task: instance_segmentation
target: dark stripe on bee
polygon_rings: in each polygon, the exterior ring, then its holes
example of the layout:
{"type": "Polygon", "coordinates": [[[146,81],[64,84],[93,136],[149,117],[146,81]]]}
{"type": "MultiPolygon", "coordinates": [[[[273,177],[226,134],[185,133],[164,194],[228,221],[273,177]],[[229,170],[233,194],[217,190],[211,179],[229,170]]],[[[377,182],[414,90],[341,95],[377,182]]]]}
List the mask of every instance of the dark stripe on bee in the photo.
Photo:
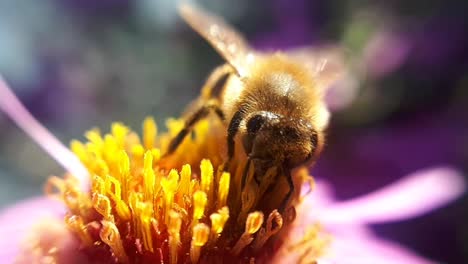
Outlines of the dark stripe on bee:
{"type": "Polygon", "coordinates": [[[311,147],[315,150],[318,144],[318,135],[316,131],[313,131],[311,137],[311,147]]]}
{"type": "Polygon", "coordinates": [[[244,117],[243,111],[242,110],[238,110],[234,115],[231,121],[230,122],[228,129],[228,158],[232,158],[234,154],[234,144],[235,146],[234,138],[237,133],[239,129],[240,124],[244,117]]]}
{"type": "Polygon", "coordinates": [[[219,118],[224,121],[225,120],[225,116],[223,112],[220,108],[219,105],[213,102],[209,102],[203,106],[192,115],[190,117],[186,122],[184,128],[179,132],[175,138],[173,138],[169,145],[168,154],[173,153],[183,140],[192,129],[195,124],[199,121],[204,118],[209,114],[214,111],[219,118]]]}
{"type": "Polygon", "coordinates": [[[227,73],[225,74],[219,78],[213,86],[211,90],[211,92],[210,96],[213,98],[220,98],[222,91],[223,91],[228,78],[229,77],[231,73],[227,73]]]}
{"type": "Polygon", "coordinates": [[[304,162],[304,164],[310,161],[314,156],[317,149],[318,143],[318,135],[316,131],[313,131],[310,139],[311,149],[310,153],[307,156],[304,162]]]}

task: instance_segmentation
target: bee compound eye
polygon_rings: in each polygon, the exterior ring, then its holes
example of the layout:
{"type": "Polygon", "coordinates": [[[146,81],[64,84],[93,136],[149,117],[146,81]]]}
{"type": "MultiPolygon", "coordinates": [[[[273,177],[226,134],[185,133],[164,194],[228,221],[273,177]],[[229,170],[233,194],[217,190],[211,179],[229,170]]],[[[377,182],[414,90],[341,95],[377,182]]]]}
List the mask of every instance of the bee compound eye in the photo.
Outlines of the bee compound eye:
{"type": "Polygon", "coordinates": [[[252,116],[248,121],[246,127],[247,125],[247,132],[250,133],[254,133],[258,132],[263,125],[266,121],[267,119],[264,115],[259,114],[252,116]]]}

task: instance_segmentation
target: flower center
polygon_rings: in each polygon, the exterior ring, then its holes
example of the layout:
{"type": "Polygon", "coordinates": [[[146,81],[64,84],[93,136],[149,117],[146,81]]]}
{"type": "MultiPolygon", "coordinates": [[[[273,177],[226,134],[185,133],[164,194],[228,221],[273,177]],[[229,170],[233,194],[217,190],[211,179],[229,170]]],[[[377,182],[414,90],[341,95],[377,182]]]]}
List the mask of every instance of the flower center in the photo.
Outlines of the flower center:
{"type": "MultiPolygon", "coordinates": [[[[287,232],[285,227],[294,219],[294,207],[281,215],[276,209],[281,201],[281,194],[287,193],[287,184],[274,184],[282,179],[276,168],[270,168],[263,177],[259,185],[253,179],[241,189],[241,180],[246,161],[243,152],[237,151],[231,172],[223,172],[221,168],[224,150],[224,133],[222,125],[212,120],[202,121],[196,126],[192,137],[187,137],[174,154],[166,158],[161,157],[171,140],[183,126],[183,121],[170,120],[168,124],[169,132],[158,137],[156,124],[150,117],[143,122],[143,134],[141,138],[135,133],[120,123],[114,123],[109,134],[102,136],[97,129],[86,133],[87,143],[75,141],[71,143],[72,150],[86,167],[91,175],[91,185],[88,191],[80,190],[77,180],[70,175],[62,179],[51,176],[46,189],[46,193],[58,195],[69,209],[64,221],[82,242],[83,250],[91,260],[107,263],[162,263],[213,262],[230,257],[234,262],[254,260],[268,254],[269,250],[281,244],[281,233],[287,232]]],[[[296,172],[297,191],[308,176],[296,172]]],[[[247,178],[251,179],[254,172],[250,170],[247,178]]],[[[299,196],[296,191],[295,198],[299,196]]]]}

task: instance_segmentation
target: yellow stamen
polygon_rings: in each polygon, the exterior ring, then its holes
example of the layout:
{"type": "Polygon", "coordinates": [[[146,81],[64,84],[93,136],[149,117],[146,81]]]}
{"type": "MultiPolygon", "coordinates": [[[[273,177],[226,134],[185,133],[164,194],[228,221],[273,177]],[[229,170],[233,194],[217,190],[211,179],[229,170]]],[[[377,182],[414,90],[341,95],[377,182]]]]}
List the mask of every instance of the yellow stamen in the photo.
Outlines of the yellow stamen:
{"type": "Polygon", "coordinates": [[[205,245],[208,240],[209,236],[210,233],[209,228],[206,224],[200,223],[196,225],[195,225],[193,229],[193,234],[191,242],[190,255],[192,263],[197,263],[200,257],[200,252],[201,248],[205,245]]]}
{"type": "Polygon", "coordinates": [[[169,214],[171,208],[173,203],[174,195],[177,189],[177,186],[179,178],[178,172],[175,170],[171,170],[167,178],[163,178],[161,181],[161,185],[164,193],[165,195],[164,194],[165,201],[164,199],[165,206],[166,224],[168,224],[169,214]]]}
{"type": "Polygon", "coordinates": [[[194,206],[193,215],[193,220],[194,224],[197,224],[198,220],[199,220],[203,217],[206,205],[208,200],[207,201],[207,196],[205,192],[201,191],[196,191],[193,196],[193,208],[194,206]]]}
{"type": "Polygon", "coordinates": [[[151,231],[153,227],[153,222],[156,220],[152,218],[152,214],[153,210],[151,203],[148,203],[142,202],[138,204],[140,219],[140,226],[142,233],[143,240],[143,244],[146,250],[153,252],[153,242],[152,233],[151,231]]]}
{"type": "Polygon", "coordinates": [[[96,191],[96,193],[101,194],[107,193],[106,192],[106,188],[105,181],[99,176],[95,175],[93,176],[92,185],[92,189],[96,191]]]}
{"type": "Polygon", "coordinates": [[[263,223],[263,213],[259,212],[253,212],[248,215],[245,226],[245,230],[244,232],[232,250],[232,253],[236,256],[240,254],[243,249],[251,243],[254,239],[252,236],[254,234],[258,231],[263,223]]]}
{"type": "Polygon", "coordinates": [[[80,198],[81,194],[79,190],[74,186],[69,186],[71,187],[67,188],[67,194],[68,195],[64,196],[64,202],[68,207],[75,208],[79,208],[81,207],[80,202],[80,198]]]}
{"type": "Polygon", "coordinates": [[[94,242],[91,236],[87,230],[87,228],[84,223],[83,219],[79,216],[73,215],[66,215],[65,218],[65,222],[79,237],[83,243],[87,246],[91,246],[94,242]]]}
{"type": "Polygon", "coordinates": [[[262,248],[266,242],[270,237],[274,235],[282,228],[283,224],[283,220],[281,216],[277,210],[274,210],[269,216],[267,220],[266,226],[266,230],[265,228],[261,228],[252,246],[252,248],[256,251],[260,250],[261,246],[262,248]],[[274,224],[275,226],[272,225],[274,224]]]}
{"type": "Polygon", "coordinates": [[[160,149],[156,149],[154,148],[150,150],[152,151],[151,152],[153,156],[153,162],[157,162],[159,161],[161,157],[161,153],[160,149]]]}
{"type": "Polygon", "coordinates": [[[249,214],[246,223],[245,228],[245,232],[251,235],[257,232],[263,223],[263,213],[259,212],[254,212],[249,214]]]}
{"type": "Polygon", "coordinates": [[[97,147],[101,147],[103,144],[103,140],[100,134],[99,130],[95,129],[94,129],[92,130],[91,130],[86,133],[85,132],[85,136],[90,142],[91,143],[97,146],[97,147]]]}
{"type": "Polygon", "coordinates": [[[65,183],[64,183],[63,179],[60,178],[56,176],[51,176],[46,183],[45,187],[44,185],[44,190],[45,194],[52,197],[56,195],[54,189],[56,189],[59,194],[64,193],[64,192],[66,189],[65,183]]]}
{"type": "MultiPolygon", "coordinates": [[[[191,176],[192,174],[190,165],[186,164],[184,165],[183,165],[180,173],[181,179],[178,192],[179,198],[181,200],[183,200],[188,194],[189,196],[190,186],[191,176]]],[[[184,208],[188,208],[189,204],[185,204],[186,207],[184,208]]]]}
{"type": "Polygon", "coordinates": [[[104,218],[105,219],[111,221],[112,217],[111,212],[111,206],[109,198],[106,196],[101,194],[95,193],[93,196],[93,205],[97,212],[101,214],[104,218]]]}
{"type": "Polygon", "coordinates": [[[119,149],[121,149],[124,147],[125,143],[125,138],[129,131],[129,129],[121,123],[117,123],[119,122],[112,124],[111,129],[113,137],[115,140],[119,149]]]}
{"type": "Polygon", "coordinates": [[[169,237],[170,259],[170,263],[174,264],[177,263],[178,248],[180,243],[181,243],[180,238],[180,232],[182,221],[180,214],[172,210],[169,214],[169,220],[168,229],[169,237]]]}
{"type": "Polygon", "coordinates": [[[129,206],[131,210],[134,217],[132,219],[133,228],[135,231],[137,237],[142,237],[142,230],[139,217],[141,213],[141,209],[140,204],[142,199],[142,195],[143,194],[134,192],[130,194],[129,199],[129,206]]]}
{"type": "Polygon", "coordinates": [[[131,153],[136,157],[142,157],[145,152],[145,150],[143,146],[139,144],[135,145],[134,144],[131,148],[131,153]]]}
{"type": "MultiPolygon", "coordinates": [[[[94,160],[93,172],[98,175],[99,175],[104,178],[104,177],[110,173],[110,170],[108,165],[106,161],[99,157],[97,157],[95,161],[94,160]]],[[[95,146],[89,146],[90,149],[94,147],[95,146]]],[[[94,155],[98,155],[94,153],[93,153],[94,155]]],[[[91,153],[93,152],[89,152],[91,153]]]]}
{"type": "Polygon", "coordinates": [[[157,127],[155,122],[153,118],[148,117],[144,120],[143,125],[143,139],[144,147],[147,149],[152,149],[155,145],[155,141],[157,134],[157,127]]]}
{"type": "Polygon", "coordinates": [[[201,190],[205,192],[207,195],[208,200],[212,201],[213,196],[212,193],[213,192],[212,188],[214,173],[213,167],[210,161],[205,159],[203,160],[202,160],[200,165],[201,175],[201,190]]]}
{"type": "Polygon", "coordinates": [[[126,202],[128,202],[128,183],[130,175],[130,160],[127,154],[123,149],[119,153],[118,162],[120,178],[122,193],[122,197],[120,198],[126,202]]]}
{"type": "Polygon", "coordinates": [[[144,156],[144,166],[143,170],[144,180],[144,189],[145,187],[144,197],[145,201],[152,201],[154,194],[153,192],[154,190],[156,180],[155,178],[155,174],[153,170],[153,158],[152,153],[151,151],[147,151],[144,156]]]}
{"type": "Polygon", "coordinates": [[[84,145],[80,142],[76,140],[72,140],[70,146],[70,147],[72,151],[79,159],[85,166],[89,166],[89,158],[85,145],[84,145]]]}
{"type": "MultiPolygon", "coordinates": [[[[244,174],[246,161],[244,154],[240,150],[233,159],[230,173],[223,171],[224,140],[222,123],[205,120],[196,125],[192,137],[186,137],[174,154],[162,157],[160,153],[165,153],[169,142],[185,123],[179,120],[170,121],[169,133],[157,136],[157,128],[152,119],[145,119],[142,139],[122,124],[113,124],[111,133],[102,135],[97,129],[85,134],[89,141],[84,144],[73,140],[72,148],[92,176],[90,190],[83,192],[72,176],[64,179],[52,178],[46,187],[47,193],[56,192],[68,207],[67,225],[83,243],[85,252],[92,255],[96,247],[100,250],[108,245],[119,262],[152,261],[163,261],[173,263],[215,262],[221,258],[229,256],[236,260],[257,261],[256,254],[269,245],[268,241],[281,242],[282,238],[272,240],[275,235],[279,236],[293,214],[294,210],[288,210],[281,215],[276,211],[286,187],[275,183],[275,179],[283,179],[276,167],[271,168],[263,175],[257,175],[261,181],[258,185],[253,179],[256,167],[250,166],[245,186],[241,186],[241,179],[244,174]],[[278,194],[267,198],[263,197],[270,185],[278,187],[271,193],[278,194]],[[264,212],[269,214],[264,227],[264,212]],[[101,236],[96,237],[96,230],[101,236]]],[[[293,181],[303,183],[308,179],[306,173],[293,181]]]]}
{"type": "Polygon", "coordinates": [[[218,208],[221,208],[225,206],[229,190],[230,180],[230,174],[225,172],[223,172],[219,181],[218,196],[218,208]]]}
{"type": "Polygon", "coordinates": [[[116,206],[115,205],[115,209],[120,218],[121,218],[125,221],[129,220],[131,216],[130,211],[127,205],[121,198],[121,189],[120,182],[113,177],[108,175],[106,178],[106,187],[107,193],[114,202],[116,206]]]}
{"type": "Polygon", "coordinates": [[[118,229],[113,222],[107,221],[105,220],[101,222],[103,226],[99,235],[103,242],[107,244],[111,249],[114,255],[118,258],[119,262],[126,263],[130,262],[129,261],[124,249],[121,238],[120,237],[119,231],[118,229]]]}
{"type": "Polygon", "coordinates": [[[211,223],[211,233],[213,242],[216,241],[222,232],[227,221],[229,217],[229,210],[226,206],[222,208],[216,213],[214,213],[210,215],[211,223]]]}

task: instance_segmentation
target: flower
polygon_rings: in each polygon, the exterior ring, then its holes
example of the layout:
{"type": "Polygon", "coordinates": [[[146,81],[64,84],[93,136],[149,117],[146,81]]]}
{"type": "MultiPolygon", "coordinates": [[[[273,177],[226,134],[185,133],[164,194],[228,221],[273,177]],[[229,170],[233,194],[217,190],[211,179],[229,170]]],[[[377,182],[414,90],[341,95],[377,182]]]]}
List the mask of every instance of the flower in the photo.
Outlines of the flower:
{"type": "MultiPolygon", "coordinates": [[[[205,120],[195,126],[195,137],[187,139],[170,158],[162,158],[160,148],[165,151],[169,142],[183,126],[183,122],[176,120],[169,120],[169,134],[157,136],[157,128],[153,119],[148,118],[144,121],[142,139],[122,124],[114,123],[110,133],[103,136],[96,130],[89,131],[86,136],[89,141],[85,144],[75,141],[71,142],[71,149],[86,167],[91,175],[91,190],[81,190],[74,177],[61,178],[51,177],[45,191],[53,196],[52,189],[57,189],[57,195],[65,204],[68,210],[65,216],[65,223],[74,234],[78,236],[83,248],[82,252],[92,261],[111,263],[115,261],[127,263],[161,261],[173,263],[182,262],[212,262],[221,257],[229,256],[235,259],[251,258],[261,251],[269,238],[280,230],[283,224],[283,217],[275,210],[270,210],[265,220],[262,211],[258,211],[270,205],[274,208],[280,200],[262,201],[260,194],[265,193],[267,185],[262,183],[254,192],[241,190],[240,185],[244,164],[234,165],[233,178],[220,168],[215,172],[213,164],[220,164],[221,160],[216,158],[221,151],[205,137],[213,123],[205,120]],[[276,226],[262,231],[264,223],[276,226]],[[204,157],[210,157],[212,161],[201,158],[200,153],[204,157]],[[200,164],[198,169],[194,164],[200,164]]],[[[276,172],[272,170],[270,174],[274,176],[276,172]]]]}
{"type": "MultiPolygon", "coordinates": [[[[431,263],[426,260],[392,243],[375,238],[366,227],[366,224],[404,219],[427,212],[460,196],[465,190],[465,185],[456,171],[444,168],[431,170],[410,176],[400,182],[365,197],[343,202],[334,202],[324,183],[318,182],[313,192],[303,195],[296,191],[293,203],[297,216],[294,222],[294,210],[287,210],[281,214],[275,209],[280,203],[285,184],[276,184],[272,191],[267,189],[278,174],[275,167],[269,170],[260,185],[252,183],[242,189],[240,184],[246,159],[238,152],[229,174],[222,171],[221,164],[223,129],[215,120],[206,120],[196,126],[194,136],[185,140],[173,156],[161,157],[169,142],[184,125],[180,120],[169,120],[169,133],[158,136],[156,124],[150,117],[144,121],[142,138],[120,123],[113,124],[110,133],[103,136],[96,129],[86,133],[88,143],[72,142],[73,156],[25,111],[4,83],[0,82],[0,107],[6,112],[69,170],[65,178],[51,177],[45,192],[62,200],[64,207],[55,201],[42,198],[21,204],[0,214],[0,233],[13,239],[2,245],[0,255],[6,263],[16,256],[19,263],[30,263],[37,260],[58,262],[143,263],[156,261],[174,263],[186,261],[208,263],[229,257],[230,261],[263,262],[274,260],[279,263],[293,262],[344,263],[383,263],[389,257],[402,263],[431,263]],[[62,152],[61,156],[46,142],[55,142],[62,152]],[[21,234],[29,235],[19,248],[21,234]],[[62,155],[69,155],[70,159],[64,159],[62,155]],[[269,212],[264,220],[264,212],[269,212]],[[35,131],[43,132],[38,136],[35,131]],[[76,162],[75,155],[81,163],[76,162]]],[[[306,169],[299,169],[294,174],[297,190],[307,182],[314,188],[306,169]]],[[[252,172],[247,172],[247,178],[252,177],[252,172]]]]}
{"type": "MultiPolygon", "coordinates": [[[[289,237],[294,242],[294,235],[298,241],[307,230],[308,223],[320,222],[332,236],[333,241],[327,256],[323,257],[318,263],[434,263],[417,255],[397,244],[380,239],[371,232],[367,225],[403,220],[422,215],[444,205],[462,195],[465,191],[466,187],[462,177],[457,171],[447,167],[439,167],[419,171],[409,175],[394,183],[382,189],[357,198],[337,203],[333,197],[331,187],[321,180],[316,183],[316,191],[310,195],[306,196],[304,200],[296,210],[302,214],[298,214],[293,229],[296,234],[289,237]]],[[[284,248],[285,255],[280,253],[278,257],[297,258],[297,255],[291,254],[284,248]]],[[[285,245],[296,244],[293,242],[286,242],[285,245]]],[[[302,252],[307,253],[303,248],[302,252]]]]}
{"type": "MultiPolygon", "coordinates": [[[[165,153],[171,140],[183,127],[184,123],[180,120],[168,120],[169,132],[158,136],[157,126],[152,118],[147,118],[143,123],[142,138],[121,123],[113,123],[110,133],[103,135],[95,129],[86,133],[87,142],[71,141],[72,154],[58,143],[30,116],[4,84],[1,93],[5,101],[2,106],[22,127],[35,129],[29,132],[71,172],[63,178],[51,177],[45,189],[47,194],[60,199],[65,204],[62,227],[52,231],[36,231],[39,235],[29,239],[28,246],[20,256],[19,262],[29,263],[32,258],[62,260],[61,252],[51,241],[61,241],[52,234],[69,237],[82,257],[91,262],[110,263],[119,262],[128,263],[167,262],[213,262],[227,256],[234,260],[261,258],[271,249],[281,244],[279,231],[286,232],[286,227],[293,218],[293,209],[280,213],[277,209],[287,191],[287,183],[272,185],[282,171],[274,167],[269,169],[259,184],[252,182],[253,169],[245,170],[247,159],[241,151],[236,154],[227,173],[221,168],[224,129],[220,121],[204,120],[195,125],[193,137],[187,137],[172,156],[161,157],[161,153],[165,153]],[[49,143],[41,140],[41,135],[46,135],[48,141],[53,142],[72,159],[64,159],[63,154],[54,152],[49,143]],[[248,180],[245,186],[241,186],[241,180],[245,174],[248,180]],[[262,195],[268,192],[279,195],[262,195]],[[39,137],[35,131],[43,131],[39,137]]],[[[299,186],[308,178],[301,169],[295,176],[299,186]]]]}

